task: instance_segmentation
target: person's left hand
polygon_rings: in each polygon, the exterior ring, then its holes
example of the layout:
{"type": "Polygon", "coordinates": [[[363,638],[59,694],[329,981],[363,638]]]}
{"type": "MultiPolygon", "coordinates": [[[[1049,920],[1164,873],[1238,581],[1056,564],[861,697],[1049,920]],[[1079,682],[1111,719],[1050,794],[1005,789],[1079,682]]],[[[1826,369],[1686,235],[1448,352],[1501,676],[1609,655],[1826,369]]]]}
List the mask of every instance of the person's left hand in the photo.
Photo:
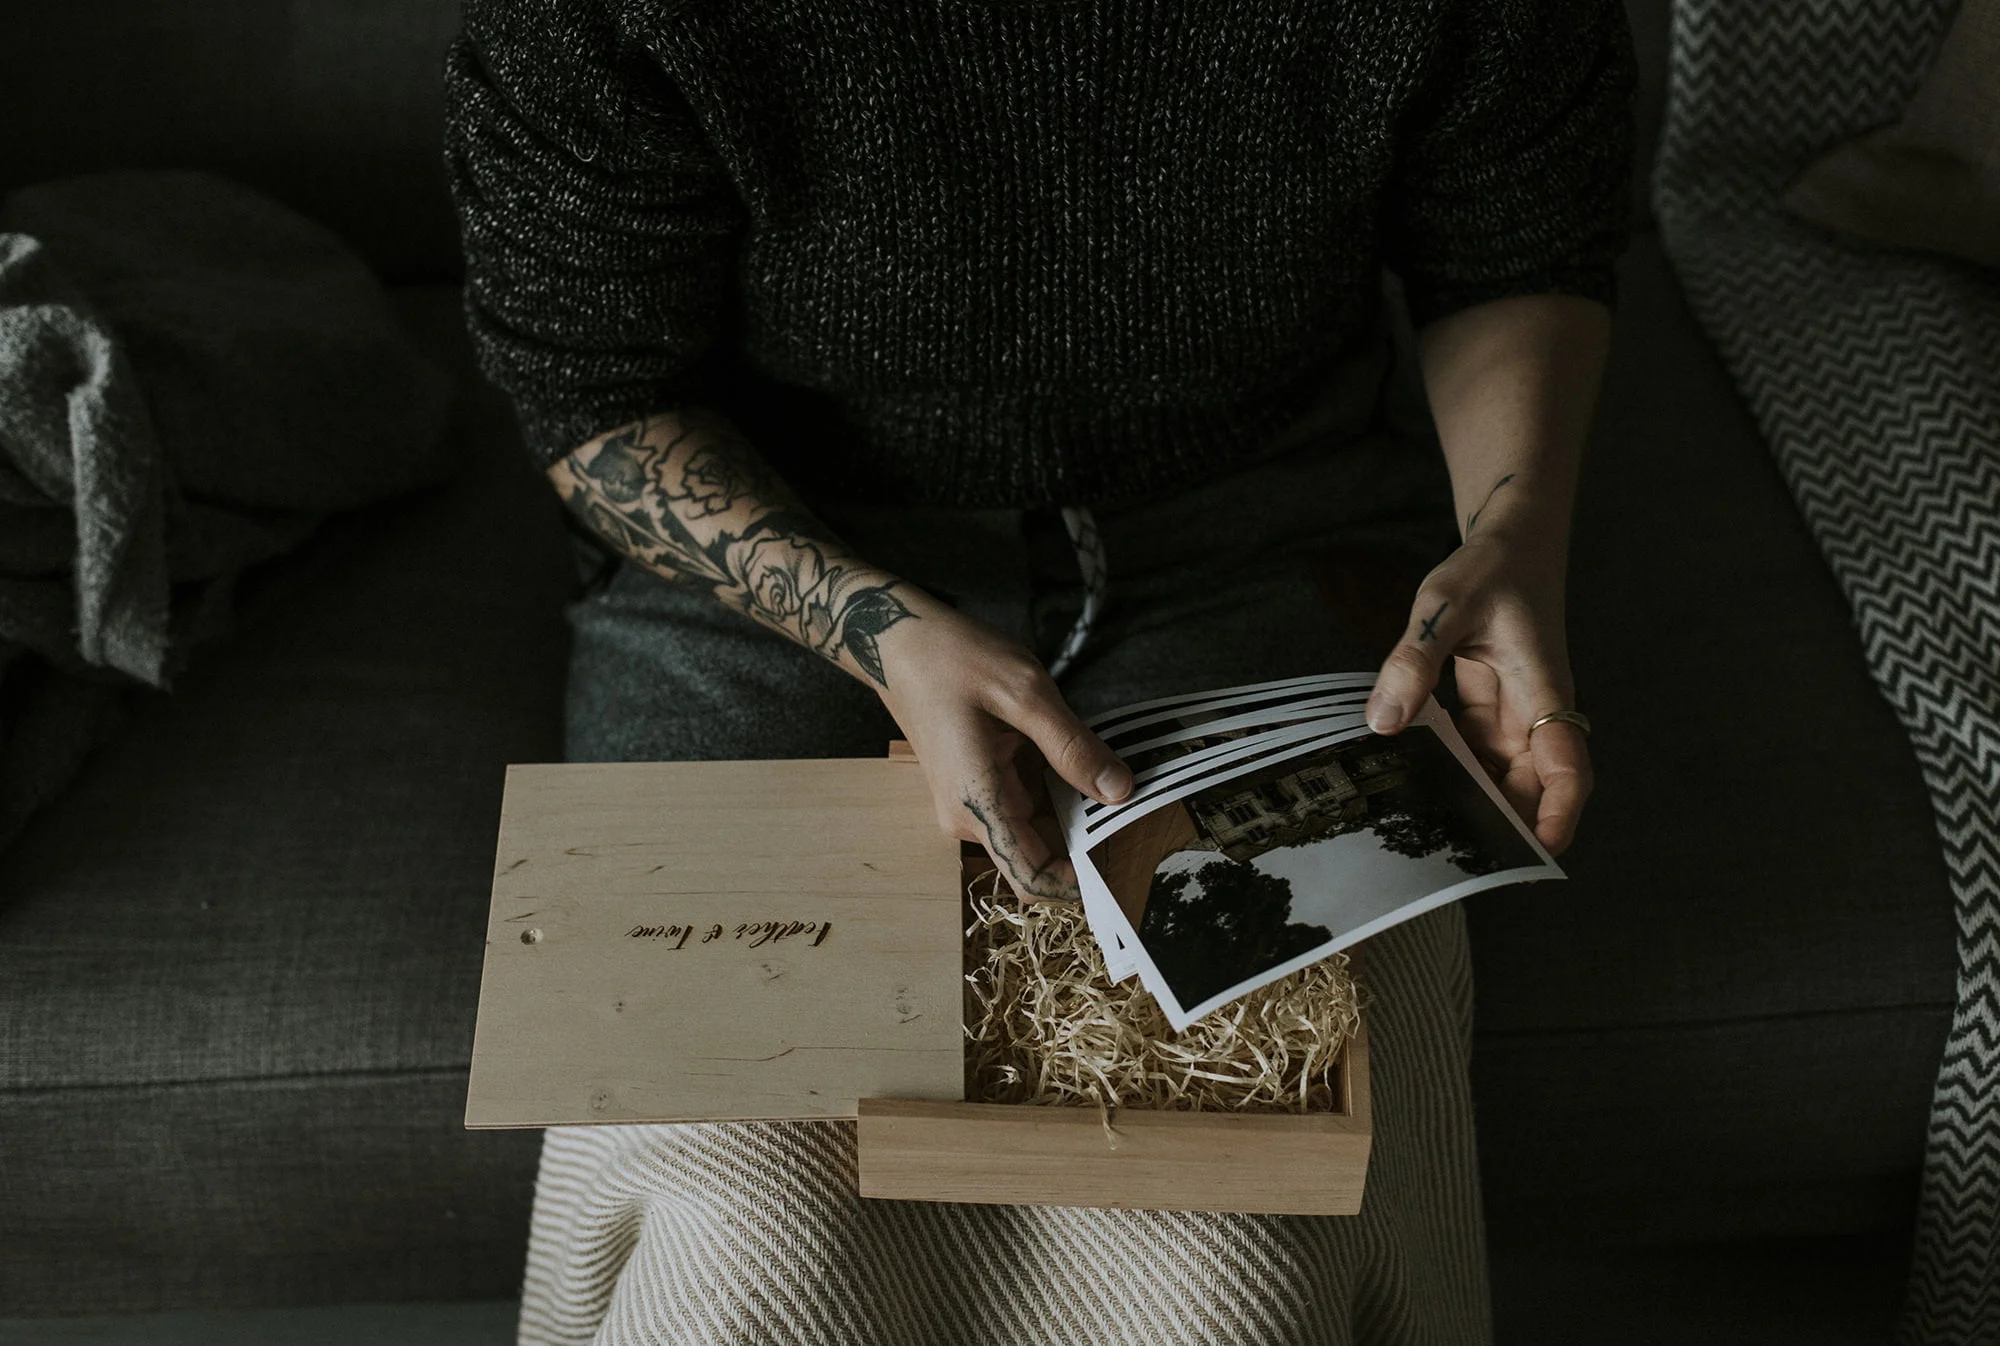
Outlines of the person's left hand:
{"type": "Polygon", "coordinates": [[[1465,543],[1426,577],[1416,596],[1408,629],[1384,662],[1367,707],[1368,723],[1377,733],[1400,733],[1435,687],[1448,657],[1455,657],[1454,673],[1464,712],[1459,726],[1473,752],[1484,762],[1506,796],[1551,854],[1561,854],[1570,844],[1594,781],[1585,736],[1578,726],[1554,720],[1529,735],[1529,726],[1550,711],[1574,709],[1574,687],[1565,646],[1562,553],[1494,528],[1465,543]]]}

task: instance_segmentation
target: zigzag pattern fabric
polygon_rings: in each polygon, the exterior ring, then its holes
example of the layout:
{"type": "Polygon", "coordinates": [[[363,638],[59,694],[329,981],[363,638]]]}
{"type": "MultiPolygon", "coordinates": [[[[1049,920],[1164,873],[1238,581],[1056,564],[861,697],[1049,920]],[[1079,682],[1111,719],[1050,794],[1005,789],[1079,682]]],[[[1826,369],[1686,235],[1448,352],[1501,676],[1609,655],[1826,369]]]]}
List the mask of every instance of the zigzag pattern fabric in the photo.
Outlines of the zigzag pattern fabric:
{"type": "Polygon", "coordinates": [[[1956,0],[1835,0],[1807,5],[1678,0],[1674,14],[1669,113],[1654,194],[1663,234],[1694,308],[1731,369],[1852,607],[1876,683],[1901,717],[1927,781],[1956,894],[1960,961],[1956,1010],[1934,1093],[1911,1282],[1898,1340],[1906,1346],[1987,1346],[2000,1341],[2000,277],[1957,263],[1841,242],[1780,212],[1779,193],[1809,160],[1835,143],[1899,117],[1956,7],[1956,0]]]}

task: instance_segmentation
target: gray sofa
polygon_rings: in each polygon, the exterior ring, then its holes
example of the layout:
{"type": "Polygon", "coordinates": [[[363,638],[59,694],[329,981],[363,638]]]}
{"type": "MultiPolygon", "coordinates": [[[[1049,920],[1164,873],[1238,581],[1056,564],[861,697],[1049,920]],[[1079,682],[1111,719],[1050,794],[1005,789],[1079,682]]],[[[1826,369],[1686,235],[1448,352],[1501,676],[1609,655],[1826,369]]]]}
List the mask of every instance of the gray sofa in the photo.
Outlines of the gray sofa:
{"type": "MultiPolygon", "coordinates": [[[[198,1305],[501,1297],[516,1293],[538,1137],[459,1128],[502,765],[559,757],[564,604],[572,574],[553,496],[525,464],[502,405],[472,374],[456,315],[454,231],[439,172],[437,62],[456,21],[452,0],[75,1],[11,14],[0,66],[0,188],[102,167],[196,166],[246,180],[340,230],[381,270],[414,332],[463,382],[454,434],[464,467],[450,487],[337,519],[306,548],[255,575],[238,635],[197,663],[173,694],[137,697],[130,725],[0,861],[0,1316],[198,1305]]],[[[1952,910],[1926,796],[1904,736],[1870,684],[1843,602],[1740,403],[1686,311],[1653,229],[1642,217],[1625,264],[1618,346],[1582,504],[1574,567],[1573,646],[1601,775],[1568,883],[1486,895],[1471,905],[1481,1000],[1476,1084],[1504,1340],[1780,1340],[1758,1321],[1809,1334],[1814,1311],[1858,1342],[1881,1330],[1908,1235],[1930,1083],[1953,997],[1952,910]],[[1614,1336],[1610,1313],[1656,1301],[1643,1335],[1614,1336]]],[[[1634,0],[1647,144],[1658,131],[1668,18],[1664,0],[1634,0]]]]}

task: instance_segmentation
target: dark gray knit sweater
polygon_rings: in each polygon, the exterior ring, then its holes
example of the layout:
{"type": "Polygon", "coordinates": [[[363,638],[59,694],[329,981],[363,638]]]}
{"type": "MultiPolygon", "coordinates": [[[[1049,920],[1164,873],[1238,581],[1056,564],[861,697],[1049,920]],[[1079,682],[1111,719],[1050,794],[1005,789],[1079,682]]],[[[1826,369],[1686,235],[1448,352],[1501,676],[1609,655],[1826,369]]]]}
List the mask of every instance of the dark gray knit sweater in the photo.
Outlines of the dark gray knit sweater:
{"type": "Polygon", "coordinates": [[[516,400],[531,446],[544,462],[643,412],[703,401],[732,412],[777,466],[805,486],[973,505],[1100,504],[1180,487],[1267,450],[1370,358],[1382,265],[1401,274],[1417,322],[1500,296],[1556,291],[1610,299],[1610,264],[1622,244],[1630,151],[1630,50],[1621,0],[470,0],[448,67],[448,158],[467,251],[469,319],[487,372],[516,400]]]}

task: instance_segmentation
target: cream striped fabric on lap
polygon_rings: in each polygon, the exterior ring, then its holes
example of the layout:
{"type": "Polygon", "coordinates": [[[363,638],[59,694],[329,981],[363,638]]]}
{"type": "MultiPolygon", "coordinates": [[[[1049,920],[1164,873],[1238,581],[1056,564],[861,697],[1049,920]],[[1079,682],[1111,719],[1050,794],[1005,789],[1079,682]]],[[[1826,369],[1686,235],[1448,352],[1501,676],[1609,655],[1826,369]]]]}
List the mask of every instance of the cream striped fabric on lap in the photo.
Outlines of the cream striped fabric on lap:
{"type": "Polygon", "coordinates": [[[1470,980],[1463,912],[1454,905],[1370,940],[1361,953],[1369,990],[1376,1140],[1364,1211],[1357,1217],[1280,1217],[863,1201],[855,1194],[852,1122],[757,1123],[551,1129],[545,1142],[523,1297],[522,1346],[743,1343],[747,1346],[1108,1346],[1113,1343],[1153,1346],[1480,1346],[1492,1339],[1469,1092],[1470,980]]]}

